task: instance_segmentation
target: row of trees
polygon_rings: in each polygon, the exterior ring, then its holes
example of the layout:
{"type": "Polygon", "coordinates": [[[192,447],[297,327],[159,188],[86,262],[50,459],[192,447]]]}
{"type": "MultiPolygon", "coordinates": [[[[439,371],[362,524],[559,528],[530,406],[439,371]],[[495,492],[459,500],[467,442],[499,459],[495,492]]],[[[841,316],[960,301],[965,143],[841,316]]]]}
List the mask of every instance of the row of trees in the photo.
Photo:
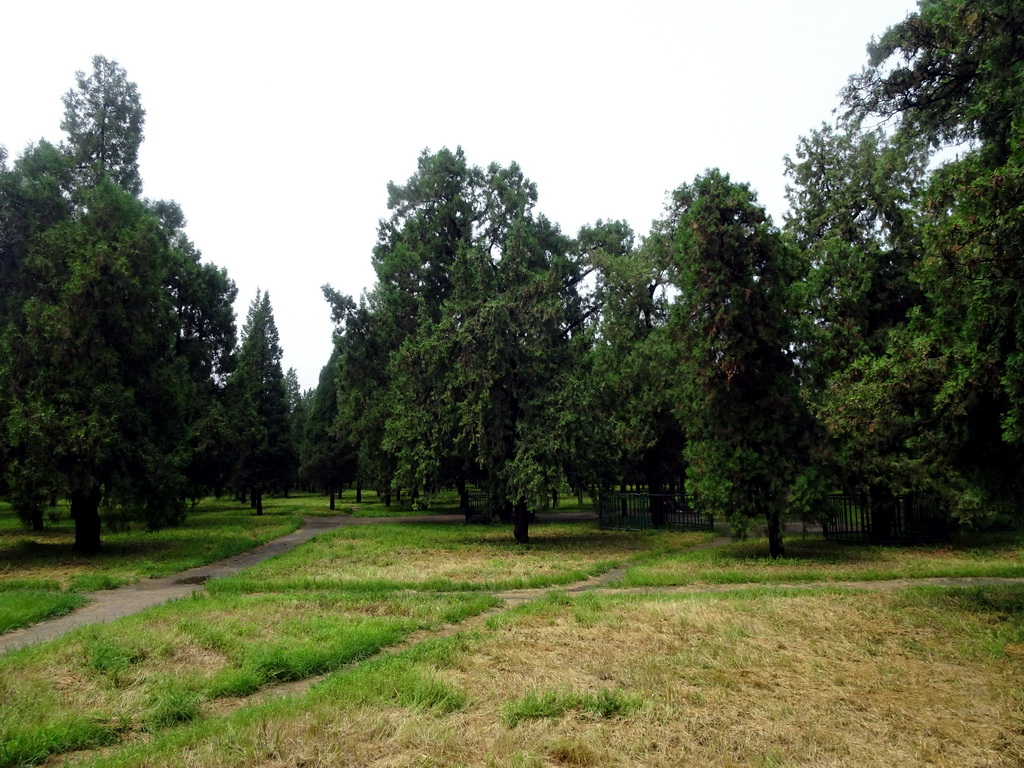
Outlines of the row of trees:
{"type": "Polygon", "coordinates": [[[791,209],[781,228],[774,226],[749,187],[714,169],[679,187],[647,236],[639,239],[624,221],[596,222],[570,237],[537,211],[538,190],[516,164],[474,167],[459,149],[423,153],[410,180],[388,186],[389,218],[381,222],[372,258],[378,282],[357,301],[325,285],[336,327],[334,352],[314,392],[303,393],[280,369],[280,348],[267,295],[257,294],[237,346],[230,308],[235,289],[223,271],[198,259],[177,205],[143,200],[135,157],[143,118],[135,91],[120,69],[102,59],[66,98],[68,142],[56,148],[41,141],[0,174],[0,313],[2,436],[7,494],[29,519],[52,494],[69,495],[85,551],[98,545],[98,509],[139,511],[155,526],[178,519],[184,496],[226,488],[247,491],[258,508],[264,490],[281,490],[300,480],[332,491],[347,482],[417,496],[454,486],[464,499],[476,488],[513,521],[515,539],[527,542],[529,513],[562,486],[593,490],[625,482],[663,491],[684,484],[740,532],[757,516],[768,523],[772,555],[782,555],[781,522],[785,514],[814,515],[824,494],[839,489],[882,496],[906,489],[937,492],[963,521],[983,521],[1020,510],[1024,385],[1024,318],[1019,307],[1024,222],[1022,8],[1009,0],[923,0],[919,10],[871,45],[869,66],[849,80],[841,118],[804,136],[786,162],[791,209]]]}
{"type": "Polygon", "coordinates": [[[1024,7],[1007,0],[923,0],[921,8],[870,46],[870,65],[851,79],[843,95],[844,116],[800,139],[794,156],[786,159],[791,209],[781,229],[772,224],[749,187],[714,169],[675,190],[664,215],[640,243],[625,222],[599,222],[570,237],[536,211],[537,190],[516,165],[470,166],[461,151],[424,152],[409,182],[388,187],[391,218],[381,223],[373,258],[378,283],[358,303],[326,287],[338,326],[335,355],[325,372],[336,456],[345,456],[354,475],[383,491],[400,486],[415,493],[477,485],[514,517],[516,540],[527,541],[527,512],[561,485],[596,488],[628,480],[657,490],[685,482],[709,509],[742,529],[753,516],[767,520],[773,556],[783,554],[779,522],[786,511],[813,515],[825,493],[841,489],[881,496],[908,489],[939,493],[962,521],[982,521],[1020,510],[1024,381],[1024,320],[1020,308],[1024,205],[1022,165],[1024,7]]]}
{"type": "Polygon", "coordinates": [[[268,295],[260,293],[253,302],[237,349],[233,304],[238,290],[222,268],[204,262],[184,232],[185,218],[175,202],[144,200],[137,158],[145,118],[136,87],[117,63],[96,56],[91,74],[78,73],[76,86],[64,96],[66,141],[58,146],[42,141],[27,148],[10,168],[0,152],[0,457],[3,465],[0,486],[23,520],[41,529],[44,509],[58,497],[69,498],[76,529],[75,549],[88,554],[100,548],[100,510],[108,521],[142,519],[152,528],[175,524],[185,513],[185,500],[229,488],[251,492],[258,509],[263,487],[286,488],[295,464],[282,437],[290,431],[290,405],[280,364],[281,352],[268,295]]]}

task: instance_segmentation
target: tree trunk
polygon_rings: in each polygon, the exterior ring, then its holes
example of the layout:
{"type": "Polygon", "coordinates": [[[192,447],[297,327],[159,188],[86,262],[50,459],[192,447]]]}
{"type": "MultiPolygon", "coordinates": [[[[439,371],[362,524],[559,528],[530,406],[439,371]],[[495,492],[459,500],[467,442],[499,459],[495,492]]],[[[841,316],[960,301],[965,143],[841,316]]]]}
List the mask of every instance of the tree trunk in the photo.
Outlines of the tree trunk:
{"type": "Polygon", "coordinates": [[[888,543],[893,540],[897,520],[895,496],[886,487],[872,486],[869,491],[870,507],[869,540],[874,543],[888,543]]]}
{"type": "Polygon", "coordinates": [[[782,536],[781,515],[777,503],[773,500],[768,500],[766,507],[765,514],[769,544],[769,553],[771,558],[776,559],[781,558],[785,556],[782,536]]]}
{"type": "Polygon", "coordinates": [[[514,534],[515,541],[520,544],[529,544],[528,528],[529,524],[529,518],[526,501],[521,499],[515,504],[513,512],[514,534]]]}
{"type": "Polygon", "coordinates": [[[255,513],[258,517],[263,515],[262,492],[262,488],[254,488],[252,493],[255,509],[255,513]]]}
{"type": "Polygon", "coordinates": [[[43,512],[41,508],[35,508],[31,514],[31,529],[35,532],[40,532],[44,530],[44,525],[43,512]]]}
{"type": "Polygon", "coordinates": [[[355,504],[361,504],[362,487],[361,482],[357,482],[356,487],[356,495],[355,504]]]}
{"type": "Polygon", "coordinates": [[[460,510],[468,516],[469,514],[469,501],[468,490],[466,484],[465,477],[460,474],[456,479],[456,486],[460,500],[460,510]]]}
{"type": "Polygon", "coordinates": [[[98,485],[84,490],[74,490],[71,494],[71,516],[75,522],[75,541],[73,547],[73,552],[81,555],[93,555],[99,553],[101,546],[100,536],[101,528],[101,522],[98,509],[103,493],[98,485]]]}
{"type": "Polygon", "coordinates": [[[330,492],[330,505],[329,507],[331,511],[335,510],[335,492],[333,487],[330,492]]]}
{"type": "Polygon", "coordinates": [[[388,508],[391,506],[391,493],[389,489],[384,495],[384,506],[388,508]]]}

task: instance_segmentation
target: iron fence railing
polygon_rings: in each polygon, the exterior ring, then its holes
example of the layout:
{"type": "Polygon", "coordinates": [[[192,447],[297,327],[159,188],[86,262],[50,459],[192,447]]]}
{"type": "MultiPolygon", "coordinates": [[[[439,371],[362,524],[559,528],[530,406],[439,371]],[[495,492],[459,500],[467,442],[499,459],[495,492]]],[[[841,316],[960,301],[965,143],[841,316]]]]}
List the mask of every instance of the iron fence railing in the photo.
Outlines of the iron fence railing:
{"type": "Polygon", "coordinates": [[[682,531],[713,530],[714,521],[712,515],[699,511],[694,495],[682,493],[603,492],[598,496],[598,509],[599,527],[605,529],[632,530],[678,530],[682,531]]]}
{"type": "Polygon", "coordinates": [[[825,538],[834,540],[882,544],[925,543],[945,540],[949,533],[948,518],[937,497],[929,494],[909,493],[879,496],[848,494],[834,494],[827,497],[827,512],[823,525],[825,538]]]}

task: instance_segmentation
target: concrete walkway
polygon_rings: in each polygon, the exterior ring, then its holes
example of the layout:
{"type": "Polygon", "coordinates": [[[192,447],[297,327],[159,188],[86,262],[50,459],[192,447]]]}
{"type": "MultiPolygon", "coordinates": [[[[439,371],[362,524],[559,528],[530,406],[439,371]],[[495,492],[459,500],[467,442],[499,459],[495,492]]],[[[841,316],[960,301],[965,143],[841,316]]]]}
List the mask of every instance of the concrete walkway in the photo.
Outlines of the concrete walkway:
{"type": "MultiPolygon", "coordinates": [[[[207,579],[230,576],[267,559],[288,551],[322,533],[345,526],[391,523],[462,523],[465,519],[462,514],[389,517],[355,517],[348,515],[324,517],[306,517],[303,528],[236,556],[162,578],[144,580],[114,589],[82,593],[91,601],[66,615],[0,635],[0,654],[32,644],[56,638],[77,627],[106,622],[137,613],[147,608],[190,595],[203,589],[207,579]]],[[[596,515],[585,513],[539,514],[537,522],[580,521],[596,519],[596,515]]]]}
{"type": "Polygon", "coordinates": [[[244,569],[271,557],[288,551],[319,534],[360,519],[346,516],[306,518],[304,526],[292,533],[271,541],[239,555],[162,578],[148,579],[114,589],[83,593],[91,602],[64,616],[45,621],[0,635],[0,653],[35,643],[55,638],[75,628],[86,625],[106,622],[139,612],[149,607],[187,596],[202,589],[207,579],[233,575],[244,569]]]}
{"type": "MultiPolygon", "coordinates": [[[[0,653],[55,638],[77,627],[111,621],[202,590],[207,579],[234,575],[244,569],[294,548],[321,533],[345,526],[391,523],[463,523],[463,515],[433,515],[390,517],[355,517],[347,516],[307,517],[302,528],[240,555],[163,578],[144,580],[115,589],[84,593],[92,601],[64,616],[0,635],[0,653]]],[[[784,584],[703,584],[674,587],[649,587],[627,588],[610,586],[628,569],[627,565],[559,589],[573,595],[592,590],[601,593],[650,593],[671,594],[703,592],[708,593],[765,588],[819,589],[830,588],[883,591],[919,586],[966,587],[1024,583],[1022,578],[981,577],[900,579],[883,581],[827,581],[784,584]]],[[[501,591],[494,593],[508,607],[537,598],[549,592],[552,587],[501,591]]],[[[590,513],[550,513],[537,515],[537,523],[595,520],[597,515],[590,513]]],[[[727,528],[716,524],[717,539],[696,549],[727,545],[732,538],[721,535],[727,528]]],[[[794,525],[791,536],[799,530],[794,525]]]]}

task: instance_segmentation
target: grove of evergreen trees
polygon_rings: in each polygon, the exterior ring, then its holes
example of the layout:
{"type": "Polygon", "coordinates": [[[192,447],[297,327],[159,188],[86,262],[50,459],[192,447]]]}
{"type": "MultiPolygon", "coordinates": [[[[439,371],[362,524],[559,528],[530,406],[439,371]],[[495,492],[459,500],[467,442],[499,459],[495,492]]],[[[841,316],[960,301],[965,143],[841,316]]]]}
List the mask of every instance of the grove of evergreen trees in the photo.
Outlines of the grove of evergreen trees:
{"type": "Polygon", "coordinates": [[[237,291],[224,271],[199,259],[176,204],[145,200],[136,159],[144,118],[137,91],[118,65],[99,56],[65,98],[64,144],[37,143],[11,162],[0,153],[0,489],[27,524],[43,526],[43,510],[55,497],[70,498],[80,552],[100,546],[100,519],[138,518],[155,528],[181,520],[187,498],[231,491],[261,509],[262,494],[304,484],[333,494],[347,484],[424,499],[445,487],[485,495],[522,544],[529,541],[529,518],[560,488],[597,491],[628,483],[657,491],[686,488],[742,535],[753,519],[764,519],[773,557],[784,553],[780,526],[787,516],[819,516],[825,494],[842,491],[881,497],[908,491],[933,493],[962,524],[981,525],[1021,514],[1024,434],[1024,46],[1024,5],[1007,0],[921,0],[919,10],[870,44],[868,66],[848,80],[836,120],[808,130],[785,161],[790,209],[777,227],[747,184],[713,168],[671,192],[663,215],[642,238],[622,221],[599,221],[568,235],[539,211],[539,191],[516,163],[473,166],[461,150],[423,151],[409,180],[387,185],[389,217],[381,222],[371,257],[378,281],[358,299],[324,286],[335,324],[334,351],[314,391],[301,393],[293,372],[282,373],[280,345],[268,294],[257,292],[237,344],[231,306],[237,291]]]}

